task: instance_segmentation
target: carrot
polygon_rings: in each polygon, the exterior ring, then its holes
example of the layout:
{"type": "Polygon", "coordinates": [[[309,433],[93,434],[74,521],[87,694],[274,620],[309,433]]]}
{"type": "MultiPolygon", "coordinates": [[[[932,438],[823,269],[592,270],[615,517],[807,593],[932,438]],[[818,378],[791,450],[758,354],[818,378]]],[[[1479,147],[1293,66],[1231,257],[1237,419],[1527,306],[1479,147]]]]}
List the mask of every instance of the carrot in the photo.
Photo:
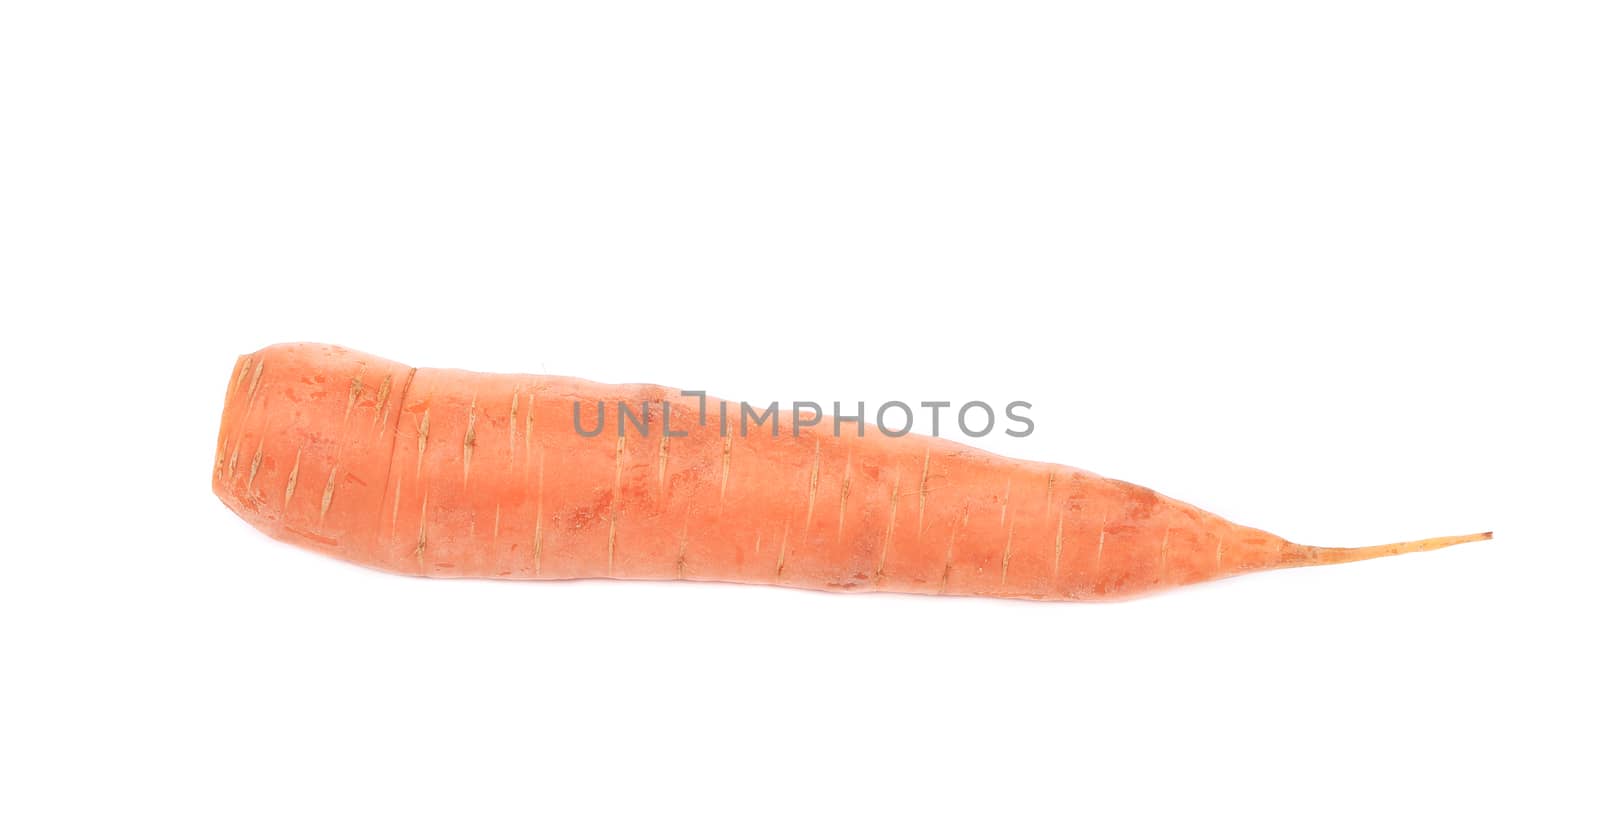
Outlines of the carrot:
{"type": "Polygon", "coordinates": [[[1486,533],[1360,548],[1310,547],[1234,523],[1139,486],[1059,465],[1004,458],[942,439],[833,428],[830,419],[799,429],[791,411],[741,434],[736,405],[724,417],[718,400],[707,400],[701,425],[699,398],[654,385],[604,385],[571,378],[419,369],[330,345],[286,344],[239,357],[227,388],[213,475],[213,490],[231,510],[273,537],[371,567],[413,575],[531,579],[617,578],[710,580],[812,588],[1069,600],[1113,599],[1260,570],[1363,560],[1490,538],[1486,533]],[[594,437],[599,414],[611,417],[594,437]]]}

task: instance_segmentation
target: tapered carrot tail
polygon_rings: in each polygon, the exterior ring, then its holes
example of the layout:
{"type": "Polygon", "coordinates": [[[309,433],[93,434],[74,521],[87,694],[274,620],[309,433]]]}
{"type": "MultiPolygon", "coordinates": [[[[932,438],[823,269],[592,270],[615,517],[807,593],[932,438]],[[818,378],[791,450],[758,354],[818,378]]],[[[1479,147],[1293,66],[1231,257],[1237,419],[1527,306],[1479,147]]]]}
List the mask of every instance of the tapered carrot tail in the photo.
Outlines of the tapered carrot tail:
{"type": "Polygon", "coordinates": [[[1492,539],[1492,531],[1472,534],[1440,537],[1421,540],[1365,547],[1337,548],[1291,545],[1287,551],[1282,566],[1306,566],[1343,563],[1416,552],[1434,550],[1459,544],[1492,539]]]}

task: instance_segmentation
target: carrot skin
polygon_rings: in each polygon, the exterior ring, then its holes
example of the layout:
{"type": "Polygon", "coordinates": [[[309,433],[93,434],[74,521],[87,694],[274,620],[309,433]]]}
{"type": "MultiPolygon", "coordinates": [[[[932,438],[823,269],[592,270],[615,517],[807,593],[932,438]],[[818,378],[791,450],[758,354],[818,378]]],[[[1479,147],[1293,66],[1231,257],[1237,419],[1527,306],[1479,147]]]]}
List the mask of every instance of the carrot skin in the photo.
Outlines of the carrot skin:
{"type": "Polygon", "coordinates": [[[1484,539],[1486,534],[1355,549],[1303,546],[1233,522],[1139,486],[1068,467],[1001,457],[938,438],[835,431],[829,419],[795,433],[792,412],[780,413],[776,438],[767,424],[741,435],[736,404],[724,429],[717,400],[707,399],[704,426],[696,399],[656,385],[602,385],[573,378],[419,369],[333,345],[279,344],[239,358],[228,382],[213,471],[213,491],[232,511],[275,538],[370,567],[411,575],[527,579],[605,578],[731,581],[839,591],[879,591],[1060,600],[1120,599],[1252,571],[1358,560],[1484,539]],[[632,419],[618,434],[619,405],[626,405],[648,432],[641,435],[632,419]],[[595,429],[597,408],[605,409],[605,429],[592,437],[579,432],[595,429]],[[672,404],[672,435],[664,427],[665,404],[672,404]]]}

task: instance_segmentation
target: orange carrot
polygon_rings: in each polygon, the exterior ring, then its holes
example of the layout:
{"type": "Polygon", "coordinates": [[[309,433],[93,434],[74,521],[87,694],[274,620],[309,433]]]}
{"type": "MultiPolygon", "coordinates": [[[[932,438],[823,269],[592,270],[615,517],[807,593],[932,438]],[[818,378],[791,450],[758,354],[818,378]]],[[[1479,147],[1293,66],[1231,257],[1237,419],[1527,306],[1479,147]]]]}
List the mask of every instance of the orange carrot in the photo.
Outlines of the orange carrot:
{"type": "Polygon", "coordinates": [[[871,590],[1063,600],[1112,599],[1259,570],[1354,561],[1488,539],[1487,533],[1350,549],[1305,546],[1234,523],[1136,485],[1057,465],[1004,458],[942,439],[834,429],[830,419],[799,429],[791,412],[741,434],[737,405],[724,418],[717,400],[702,400],[652,385],[603,385],[570,378],[419,369],[326,344],[276,345],[240,358],[228,385],[214,468],[213,491],[236,513],[269,535],[360,564],[413,575],[531,579],[618,578],[729,581],[834,590],[871,590]],[[587,436],[601,410],[610,418],[597,436],[587,436]]]}

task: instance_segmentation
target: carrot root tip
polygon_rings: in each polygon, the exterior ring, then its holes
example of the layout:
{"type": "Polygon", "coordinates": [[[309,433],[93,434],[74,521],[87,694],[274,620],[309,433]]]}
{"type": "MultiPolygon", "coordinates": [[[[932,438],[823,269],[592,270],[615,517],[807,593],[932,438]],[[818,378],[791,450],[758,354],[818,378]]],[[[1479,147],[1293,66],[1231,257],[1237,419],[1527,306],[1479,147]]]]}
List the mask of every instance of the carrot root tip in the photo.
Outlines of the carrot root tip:
{"type": "Polygon", "coordinates": [[[1462,544],[1493,539],[1493,532],[1483,532],[1464,535],[1444,536],[1420,540],[1364,547],[1337,548],[1310,546],[1298,546],[1287,556],[1286,565],[1318,565],[1351,562],[1424,551],[1429,551],[1462,544]]]}

